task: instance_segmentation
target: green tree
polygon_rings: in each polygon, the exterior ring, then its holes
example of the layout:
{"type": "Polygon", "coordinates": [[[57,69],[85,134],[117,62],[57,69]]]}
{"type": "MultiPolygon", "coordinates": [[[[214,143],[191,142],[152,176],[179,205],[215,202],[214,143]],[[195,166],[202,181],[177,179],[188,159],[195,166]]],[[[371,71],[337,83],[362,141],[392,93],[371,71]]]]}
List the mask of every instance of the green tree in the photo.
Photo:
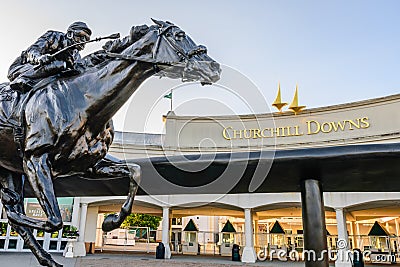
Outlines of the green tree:
{"type": "Polygon", "coordinates": [[[148,227],[153,230],[157,229],[162,218],[158,216],[155,216],[146,214],[132,213],[127,217],[123,223],[122,222],[121,228],[138,227],[148,227]]]}

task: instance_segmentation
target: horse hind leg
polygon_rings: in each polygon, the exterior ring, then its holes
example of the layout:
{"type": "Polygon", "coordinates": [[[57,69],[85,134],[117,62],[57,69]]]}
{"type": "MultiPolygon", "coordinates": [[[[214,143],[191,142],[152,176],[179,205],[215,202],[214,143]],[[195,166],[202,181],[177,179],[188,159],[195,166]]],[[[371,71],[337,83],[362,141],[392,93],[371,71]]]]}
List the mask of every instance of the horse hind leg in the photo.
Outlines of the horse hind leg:
{"type": "Polygon", "coordinates": [[[22,208],[20,213],[20,211],[13,208],[17,205],[23,201],[23,196],[24,176],[20,174],[16,174],[2,168],[0,168],[0,182],[1,186],[0,193],[1,201],[3,204],[9,221],[17,225],[24,226],[29,228],[46,229],[46,223],[40,220],[27,217],[24,213],[22,208]]]}
{"type": "MultiPolygon", "coordinates": [[[[2,175],[1,180],[3,188],[2,189],[2,202],[7,213],[7,217],[19,217],[15,214],[25,215],[23,204],[22,189],[23,191],[23,177],[17,174],[2,175]],[[8,189],[10,188],[14,190],[8,189]],[[16,193],[19,192],[20,194],[16,193]]],[[[44,250],[38,242],[34,236],[31,229],[9,220],[9,222],[13,229],[23,238],[24,242],[35,256],[40,264],[44,266],[53,267],[62,267],[63,265],[59,264],[52,259],[51,255],[44,250]]]]}
{"type": "Polygon", "coordinates": [[[119,228],[122,223],[125,219],[131,212],[134,200],[138,187],[140,183],[141,175],[141,170],[139,165],[131,163],[123,162],[118,162],[108,159],[103,159],[96,164],[89,172],[88,175],[92,178],[101,180],[103,178],[114,177],[129,177],[129,189],[127,198],[122,206],[120,211],[118,215],[114,214],[109,214],[105,219],[102,225],[102,230],[106,232],[119,228]]]}
{"type": "Polygon", "coordinates": [[[118,215],[114,214],[109,214],[103,222],[102,226],[102,230],[106,232],[119,228],[122,223],[131,212],[135,196],[137,191],[141,176],[141,170],[139,165],[131,164],[127,166],[132,174],[129,176],[130,180],[128,197],[122,206],[120,211],[118,215]]]}
{"type": "Polygon", "coordinates": [[[32,218],[28,217],[22,212],[20,212],[14,209],[14,206],[17,205],[21,198],[23,200],[22,196],[15,191],[10,189],[6,187],[2,187],[0,191],[1,200],[4,206],[7,216],[8,220],[12,223],[16,225],[24,226],[29,228],[33,228],[45,230],[48,228],[46,222],[32,218]]]}

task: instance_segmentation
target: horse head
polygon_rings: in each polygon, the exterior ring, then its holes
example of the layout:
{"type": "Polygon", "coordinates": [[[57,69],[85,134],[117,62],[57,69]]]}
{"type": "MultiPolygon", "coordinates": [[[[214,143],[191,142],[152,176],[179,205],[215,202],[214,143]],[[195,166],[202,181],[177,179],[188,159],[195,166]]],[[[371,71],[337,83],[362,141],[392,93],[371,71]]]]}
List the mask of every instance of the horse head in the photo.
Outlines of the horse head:
{"type": "Polygon", "coordinates": [[[198,81],[204,84],[209,84],[218,81],[220,78],[221,70],[220,66],[217,62],[207,55],[207,48],[202,45],[196,45],[194,41],[181,29],[177,26],[167,21],[166,22],[152,19],[155,24],[149,28],[149,31],[136,43],[132,45],[141,48],[139,52],[137,49],[126,49],[123,53],[126,59],[131,59],[145,62],[152,63],[156,72],[155,76],[166,77],[173,79],[182,79],[183,82],[189,82],[198,81]]]}
{"type": "Polygon", "coordinates": [[[153,48],[153,56],[155,60],[160,67],[160,71],[156,75],[163,77],[164,76],[171,78],[181,78],[183,82],[198,81],[204,84],[215,82],[219,80],[221,72],[220,65],[207,54],[207,47],[200,45],[196,45],[194,41],[181,29],[177,26],[169,22],[165,22],[152,19],[158,28],[157,34],[158,36],[156,44],[153,48]]]}

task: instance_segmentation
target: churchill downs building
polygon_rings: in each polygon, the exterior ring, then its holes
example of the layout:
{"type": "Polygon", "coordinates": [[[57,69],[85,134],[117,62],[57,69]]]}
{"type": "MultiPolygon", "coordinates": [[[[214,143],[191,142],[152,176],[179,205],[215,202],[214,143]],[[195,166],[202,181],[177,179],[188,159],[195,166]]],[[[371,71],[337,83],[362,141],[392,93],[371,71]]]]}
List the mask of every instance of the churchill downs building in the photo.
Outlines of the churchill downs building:
{"type": "MultiPolygon", "coordinates": [[[[105,214],[118,212],[126,196],[58,198],[63,213],[65,228],[72,224],[80,230],[78,242],[85,243],[87,254],[103,250],[141,250],[154,253],[157,243],[162,241],[167,246],[167,257],[176,254],[206,254],[231,256],[232,244],[239,244],[242,262],[254,262],[272,251],[297,252],[301,254],[307,238],[305,234],[309,225],[323,218],[328,248],[369,251],[368,259],[373,261],[384,255],[393,262],[398,255],[400,202],[398,169],[400,165],[399,159],[400,127],[400,94],[386,97],[351,103],[305,110],[296,115],[290,112],[236,116],[196,117],[177,116],[171,111],[165,119],[165,134],[156,134],[117,132],[110,153],[116,157],[143,163],[142,191],[135,199],[134,212],[161,216],[162,222],[157,230],[144,227],[116,230],[106,234],[101,231],[101,223],[105,214]],[[323,214],[314,216],[309,212],[318,208],[318,202],[307,203],[307,196],[321,198],[323,214]],[[309,188],[314,185],[323,190],[323,199],[309,188]],[[165,184],[154,182],[153,176],[164,177],[165,184]],[[151,171],[148,165],[152,165],[155,171],[151,171]]],[[[25,251],[23,241],[8,225],[4,212],[1,218],[0,251],[25,251]]],[[[69,239],[62,231],[51,233],[33,231],[46,250],[62,253],[69,239]]],[[[27,215],[39,218],[44,216],[35,199],[27,199],[25,205],[27,215]]],[[[336,264],[350,264],[344,261],[336,264]]]]}

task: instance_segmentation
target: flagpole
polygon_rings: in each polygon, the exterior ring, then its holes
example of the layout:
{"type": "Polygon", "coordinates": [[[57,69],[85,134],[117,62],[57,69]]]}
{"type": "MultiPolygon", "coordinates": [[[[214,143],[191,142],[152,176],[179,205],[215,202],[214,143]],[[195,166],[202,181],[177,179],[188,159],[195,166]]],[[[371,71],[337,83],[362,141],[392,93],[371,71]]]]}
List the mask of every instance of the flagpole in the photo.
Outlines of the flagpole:
{"type": "Polygon", "coordinates": [[[173,98],[173,89],[171,89],[171,96],[170,107],[170,111],[172,111],[173,103],[172,104],[173,98]]]}

